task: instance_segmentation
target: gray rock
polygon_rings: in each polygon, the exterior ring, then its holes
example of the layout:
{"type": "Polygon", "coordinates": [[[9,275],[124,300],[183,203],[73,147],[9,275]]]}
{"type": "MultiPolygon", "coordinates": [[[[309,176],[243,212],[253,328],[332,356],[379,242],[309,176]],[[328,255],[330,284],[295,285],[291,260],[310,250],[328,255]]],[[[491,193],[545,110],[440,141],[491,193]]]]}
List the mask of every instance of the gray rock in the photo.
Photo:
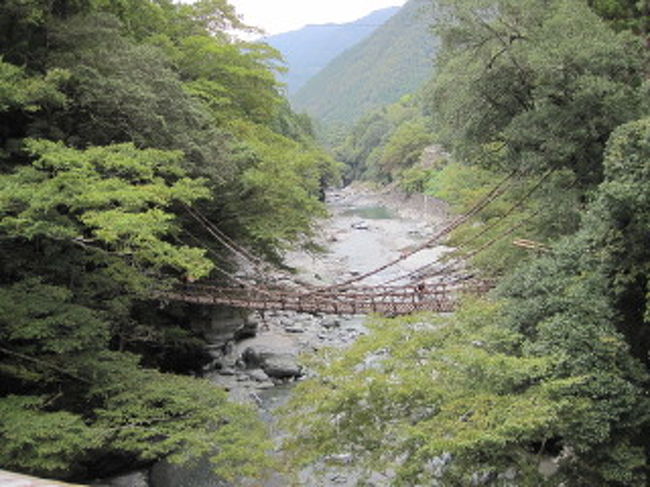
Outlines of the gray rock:
{"type": "Polygon", "coordinates": [[[242,358],[248,368],[260,368],[270,377],[279,379],[299,377],[302,375],[302,367],[298,364],[295,356],[290,353],[275,350],[271,348],[259,345],[246,348],[242,354],[242,358]]]}
{"type": "Polygon", "coordinates": [[[242,355],[242,359],[245,365],[249,368],[260,368],[266,357],[276,353],[273,349],[260,345],[256,345],[248,347],[243,351],[242,355]]]}
{"type": "Polygon", "coordinates": [[[256,336],[259,328],[260,322],[255,318],[249,316],[245,320],[243,324],[235,333],[235,340],[242,340],[248,338],[252,338],[256,336]]]}
{"type": "Polygon", "coordinates": [[[492,471],[487,472],[477,472],[472,475],[470,484],[472,487],[476,487],[489,484],[498,478],[496,473],[492,471]]]}
{"type": "Polygon", "coordinates": [[[102,483],[92,484],[98,487],[149,487],[149,476],[147,471],[138,471],[133,473],[115,477],[100,482],[102,483]]]}
{"type": "Polygon", "coordinates": [[[334,483],[337,484],[343,484],[347,482],[348,478],[344,475],[337,473],[330,475],[329,480],[334,483]]]}
{"type": "Polygon", "coordinates": [[[344,453],[346,454],[335,454],[327,456],[326,459],[329,462],[345,465],[348,465],[352,463],[354,458],[352,454],[348,453],[344,453]]]}
{"type": "Polygon", "coordinates": [[[510,482],[514,481],[516,478],[518,474],[517,470],[513,467],[509,467],[504,473],[499,474],[498,479],[500,480],[504,480],[510,482]]]}
{"type": "Polygon", "coordinates": [[[326,328],[329,329],[333,328],[337,328],[341,326],[341,322],[339,319],[335,318],[330,318],[322,320],[321,325],[326,328]]]}
{"type": "Polygon", "coordinates": [[[265,359],[264,363],[262,364],[262,368],[267,375],[274,378],[287,378],[300,377],[302,374],[302,367],[297,362],[295,356],[285,353],[271,356],[265,359]]]}
{"type": "Polygon", "coordinates": [[[231,368],[227,367],[217,371],[218,374],[224,376],[232,376],[236,375],[237,371],[231,368]]]}
{"type": "Polygon", "coordinates": [[[369,226],[367,222],[363,221],[359,221],[354,223],[350,226],[354,229],[359,230],[368,230],[369,228],[369,226]]]}
{"type": "Polygon", "coordinates": [[[261,369],[255,369],[247,371],[248,376],[255,381],[260,383],[269,381],[269,376],[261,369]]]}
{"type": "Polygon", "coordinates": [[[305,332],[305,330],[301,327],[297,325],[288,325],[290,326],[285,326],[284,330],[288,333],[295,334],[300,334],[305,332]]]}

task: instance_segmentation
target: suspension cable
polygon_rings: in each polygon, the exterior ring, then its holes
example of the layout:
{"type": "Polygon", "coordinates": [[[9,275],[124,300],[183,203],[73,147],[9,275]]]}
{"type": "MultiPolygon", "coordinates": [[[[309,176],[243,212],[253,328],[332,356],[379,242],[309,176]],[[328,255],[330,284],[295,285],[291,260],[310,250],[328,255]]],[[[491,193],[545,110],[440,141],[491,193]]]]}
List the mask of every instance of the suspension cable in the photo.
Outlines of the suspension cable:
{"type": "MultiPolygon", "coordinates": [[[[555,171],[555,169],[551,169],[544,174],[537,182],[502,215],[495,221],[488,225],[479,232],[461,241],[457,247],[465,246],[477,240],[484,235],[502,224],[505,220],[508,217],[534,194],[555,171]]],[[[437,262],[431,262],[412,271],[405,275],[399,276],[384,283],[389,284],[405,279],[409,279],[431,268],[437,262]]],[[[428,275],[427,277],[434,277],[445,273],[459,263],[454,264],[446,266],[438,270],[433,274],[428,275]]],[[[470,252],[457,258],[464,260],[470,258],[470,252]]]]}
{"type": "Polygon", "coordinates": [[[480,199],[465,213],[455,218],[426,241],[413,249],[401,255],[397,258],[377,268],[343,282],[320,288],[315,289],[314,292],[320,292],[327,291],[347,286],[354,283],[364,280],[385,270],[405,260],[415,254],[427,248],[464,223],[473,216],[481,211],[504,193],[511,184],[514,177],[517,171],[513,171],[499,182],[493,189],[480,199]]]}

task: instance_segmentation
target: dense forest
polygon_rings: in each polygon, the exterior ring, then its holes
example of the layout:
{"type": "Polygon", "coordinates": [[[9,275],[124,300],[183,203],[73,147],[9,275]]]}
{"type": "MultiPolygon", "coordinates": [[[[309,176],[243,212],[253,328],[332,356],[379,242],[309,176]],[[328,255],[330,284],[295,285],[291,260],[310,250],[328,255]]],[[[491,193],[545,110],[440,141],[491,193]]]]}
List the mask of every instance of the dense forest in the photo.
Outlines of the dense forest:
{"type": "Polygon", "coordinates": [[[247,29],[224,0],[204,0],[185,5],[166,0],[29,0],[8,0],[0,3],[0,446],[0,465],[6,469],[71,479],[94,478],[170,455],[174,462],[209,455],[224,479],[253,474],[265,469],[265,432],[255,413],[228,401],[224,392],[206,382],[173,374],[197,372],[206,360],[201,341],[188,324],[192,309],[164,306],[151,299],[173,281],[209,277],[218,281],[233,264],[188,211],[190,207],[210,219],[231,237],[273,260],[292,238],[309,233],[312,218],[325,210],[320,199],[322,186],[337,176],[337,164],[313,142],[309,120],[292,113],[280,93],[274,72],[280,64],[277,53],[267,45],[237,41],[230,33],[247,29]]]}
{"type": "Polygon", "coordinates": [[[650,4],[633,0],[591,1],[565,0],[436,0],[435,31],[442,43],[434,77],[419,91],[364,117],[335,149],[336,157],[347,164],[347,180],[362,179],[401,186],[406,191],[427,193],[446,200],[461,215],[502,183],[504,193],[468,224],[455,229],[448,243],[458,248],[447,265],[464,259],[480,275],[498,280],[496,289],[485,298],[468,300],[452,317],[419,316],[371,320],[372,333],[343,354],[328,350],[311,361],[318,377],[301,384],[287,412],[292,436],[286,443],[297,465],[320,458],[344,454],[365,469],[387,473],[393,485],[494,485],[647,486],[650,428],[648,389],[650,302],[650,166],[649,45],[650,4]],[[525,249],[513,245],[514,237],[524,237],[533,245],[525,249]]]}
{"type": "MultiPolygon", "coordinates": [[[[316,217],[325,215],[322,189],[339,181],[366,180],[444,199],[456,214],[468,213],[486,195],[499,194],[469,222],[455,229],[446,243],[456,248],[442,265],[462,265],[497,285],[487,296],[467,298],[455,314],[368,319],[369,332],[345,351],[324,350],[307,359],[312,377],[298,384],[286,409],[283,468],[297,470],[325,459],[341,460],[368,473],[383,472],[392,485],[647,486],[650,451],[650,331],[650,5],[644,0],[415,0],[433,9],[419,11],[418,23],[433,24],[429,46],[439,43],[434,75],[423,86],[417,82],[349,128],[330,154],[316,143],[310,117],[293,113],[277,79],[283,65],[279,52],[264,43],[241,41],[238,32],[251,32],[225,0],[201,0],[186,4],[165,0],[4,0],[0,6],[0,464],[7,470],[78,481],[107,476],[164,458],[178,464],[208,457],[219,477],[237,485],[277,468],[278,459],[267,455],[274,448],[256,410],[229,401],[227,393],[199,377],[208,357],[191,321],[202,312],[190,306],[155,299],[176,283],[200,279],[223,280],[237,271],[237,263],[204,223],[210,220],[233,241],[276,265],[294,241],[308,241],[316,217]],[[526,249],[512,244],[517,236],[533,244],[526,249]]],[[[368,100],[338,97],[339,108],[364,113],[368,100]]],[[[375,54],[366,60],[390,79],[394,69],[375,54]]]]}

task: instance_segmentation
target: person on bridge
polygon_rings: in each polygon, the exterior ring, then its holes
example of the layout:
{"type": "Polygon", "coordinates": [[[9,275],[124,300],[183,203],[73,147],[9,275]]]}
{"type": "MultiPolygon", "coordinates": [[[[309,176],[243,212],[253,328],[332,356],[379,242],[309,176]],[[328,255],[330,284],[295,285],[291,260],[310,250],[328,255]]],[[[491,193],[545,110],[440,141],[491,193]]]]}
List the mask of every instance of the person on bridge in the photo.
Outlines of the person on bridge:
{"type": "Polygon", "coordinates": [[[426,291],[426,284],[422,281],[418,283],[417,283],[415,287],[415,291],[417,296],[417,301],[422,301],[425,295],[426,291]]]}

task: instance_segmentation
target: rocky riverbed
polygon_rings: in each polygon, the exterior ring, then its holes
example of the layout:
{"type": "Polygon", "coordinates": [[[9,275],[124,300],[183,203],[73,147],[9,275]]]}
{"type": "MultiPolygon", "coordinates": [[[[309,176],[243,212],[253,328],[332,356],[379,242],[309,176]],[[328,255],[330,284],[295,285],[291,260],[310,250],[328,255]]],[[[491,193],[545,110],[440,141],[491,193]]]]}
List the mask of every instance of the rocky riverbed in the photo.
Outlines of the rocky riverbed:
{"type": "MultiPolygon", "coordinates": [[[[407,197],[389,189],[381,192],[361,186],[353,186],[327,194],[327,202],[331,217],[320,222],[316,242],[325,252],[290,251],[285,258],[285,263],[296,271],[295,281],[325,286],[350,279],[374,269],[420,243],[446,218],[446,208],[441,202],[421,196],[407,197]]],[[[340,316],[303,314],[285,311],[263,313],[250,313],[239,321],[240,328],[256,330],[253,336],[223,344],[224,340],[218,340],[212,345],[216,348],[214,370],[208,374],[212,381],[228,389],[233,399],[267,407],[260,392],[299,378],[305,373],[299,362],[300,355],[313,352],[325,347],[345,347],[365,332],[363,316],[340,316]]],[[[425,250],[363,281],[367,286],[392,280],[440,257],[448,248],[441,246],[425,250]]],[[[287,277],[277,276],[276,281],[291,283],[287,277]]]]}
{"type": "MultiPolygon", "coordinates": [[[[310,373],[301,365],[301,356],[329,347],[346,347],[367,331],[364,326],[365,317],[305,314],[283,311],[263,313],[225,310],[218,313],[208,313],[199,326],[208,342],[208,351],[214,359],[205,375],[216,384],[225,388],[233,400],[257,405],[261,415],[275,431],[273,410],[288,398],[294,383],[310,373]]],[[[276,285],[295,286],[297,282],[323,286],[345,281],[375,269],[421,243],[447,218],[447,208],[442,202],[420,196],[407,197],[394,190],[377,190],[359,185],[328,193],[327,200],[330,217],[319,222],[315,242],[324,252],[292,251],[285,256],[286,265],[296,270],[292,277],[279,273],[271,278],[276,285]]],[[[125,487],[147,487],[147,478],[149,487],[209,487],[225,485],[211,473],[207,461],[190,470],[171,466],[163,462],[154,467],[150,473],[142,472],[115,480],[106,485],[125,487]]],[[[329,486],[346,487],[355,485],[360,476],[341,459],[341,464],[316,475],[314,469],[307,469],[297,475],[303,486],[329,486]]],[[[441,246],[424,250],[362,282],[367,285],[385,283],[437,259],[450,249],[441,246]]],[[[288,480],[280,475],[268,480],[262,487],[285,487],[288,480]]],[[[377,474],[371,481],[376,486],[387,485],[386,475],[377,474]]]]}

